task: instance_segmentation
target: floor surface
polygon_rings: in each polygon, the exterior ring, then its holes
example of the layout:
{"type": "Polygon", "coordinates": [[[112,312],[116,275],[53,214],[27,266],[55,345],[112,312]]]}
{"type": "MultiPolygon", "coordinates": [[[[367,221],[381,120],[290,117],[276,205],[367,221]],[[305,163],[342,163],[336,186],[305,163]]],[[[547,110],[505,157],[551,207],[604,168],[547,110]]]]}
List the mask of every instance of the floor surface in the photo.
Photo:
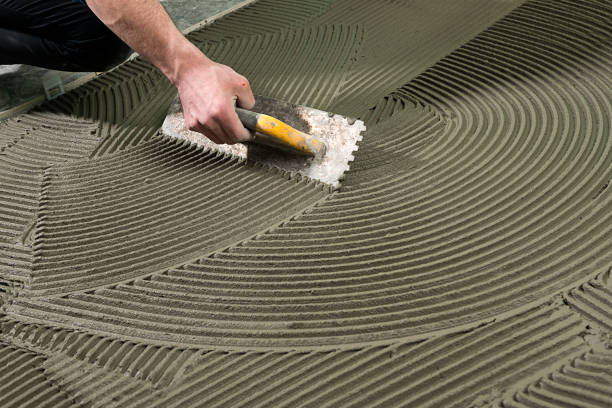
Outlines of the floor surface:
{"type": "Polygon", "coordinates": [[[260,0],[189,34],[187,38],[213,58],[248,76],[255,93],[362,119],[367,127],[351,165],[337,189],[298,174],[169,137],[159,131],[177,91],[154,67],[138,58],[28,112],[0,123],[0,407],[325,407],[532,408],[612,406],[612,67],[612,2],[605,0],[260,0]]]}

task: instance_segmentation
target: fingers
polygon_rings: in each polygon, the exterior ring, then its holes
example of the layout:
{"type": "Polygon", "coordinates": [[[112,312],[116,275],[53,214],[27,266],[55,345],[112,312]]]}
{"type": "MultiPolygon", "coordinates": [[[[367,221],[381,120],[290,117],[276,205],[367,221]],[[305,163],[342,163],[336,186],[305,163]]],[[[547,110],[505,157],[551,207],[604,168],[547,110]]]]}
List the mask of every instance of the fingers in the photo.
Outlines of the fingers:
{"type": "Polygon", "coordinates": [[[207,137],[216,144],[222,144],[226,143],[225,140],[225,136],[222,131],[222,130],[218,128],[214,122],[205,124],[201,124],[194,129],[189,129],[201,133],[207,137]]]}
{"type": "Polygon", "coordinates": [[[249,81],[243,76],[235,73],[235,79],[237,83],[235,99],[231,111],[219,118],[221,121],[220,125],[229,134],[233,136],[232,141],[234,143],[252,140],[253,135],[249,130],[244,127],[235,111],[234,106],[236,103],[241,107],[247,109],[252,109],[255,104],[255,100],[250,87],[249,81]]]}
{"type": "Polygon", "coordinates": [[[230,137],[231,141],[226,143],[231,144],[241,142],[249,141],[252,139],[252,135],[250,131],[244,127],[237,115],[233,106],[232,105],[232,109],[227,116],[219,118],[219,124],[230,137]]]}
{"type": "Polygon", "coordinates": [[[235,96],[225,104],[218,109],[211,117],[215,125],[208,125],[209,132],[215,132],[215,138],[222,141],[222,143],[231,144],[248,141],[252,139],[252,133],[244,127],[235,111],[235,106],[237,102],[240,106],[249,109],[253,107],[255,102],[248,80],[243,76],[232,72],[235,78],[232,78],[238,86],[234,86],[235,96]]]}
{"type": "Polygon", "coordinates": [[[222,107],[214,110],[214,112],[210,112],[205,116],[201,116],[202,121],[196,120],[190,121],[189,129],[203,134],[216,144],[233,144],[248,141],[252,139],[251,133],[243,126],[236,113],[233,102],[228,104],[230,108],[222,107]]]}

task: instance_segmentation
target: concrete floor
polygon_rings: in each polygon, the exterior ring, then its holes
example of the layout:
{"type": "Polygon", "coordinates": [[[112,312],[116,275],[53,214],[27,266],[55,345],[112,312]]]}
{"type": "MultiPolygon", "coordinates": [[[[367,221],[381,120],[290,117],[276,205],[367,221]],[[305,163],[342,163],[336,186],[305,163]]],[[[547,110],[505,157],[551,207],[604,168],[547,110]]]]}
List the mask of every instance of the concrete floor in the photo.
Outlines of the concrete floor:
{"type": "MultiPolygon", "coordinates": [[[[49,70],[25,65],[0,65],[0,113],[9,109],[27,102],[44,94],[41,79],[49,70]]],[[[160,0],[180,30],[184,30],[197,23],[242,2],[242,0],[160,0]]],[[[56,71],[64,84],[69,83],[87,74],[83,72],[79,73],[56,71]]]]}

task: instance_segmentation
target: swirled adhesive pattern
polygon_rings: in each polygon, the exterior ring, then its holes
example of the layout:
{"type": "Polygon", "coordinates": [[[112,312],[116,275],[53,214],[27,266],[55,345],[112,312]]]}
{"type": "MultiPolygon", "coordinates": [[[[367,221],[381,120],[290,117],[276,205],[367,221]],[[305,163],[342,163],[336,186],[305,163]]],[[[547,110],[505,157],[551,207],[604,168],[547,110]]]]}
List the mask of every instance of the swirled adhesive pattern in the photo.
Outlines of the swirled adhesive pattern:
{"type": "Polygon", "coordinates": [[[177,92],[156,69],[138,58],[26,114],[0,122],[0,363],[0,406],[243,407],[502,407],[611,406],[611,376],[612,164],[612,4],[606,0],[428,1],[260,0],[188,34],[200,49],[250,78],[254,92],[363,119],[368,129],[339,188],[334,189],[293,173],[253,163],[161,135],[157,132],[177,92]]]}

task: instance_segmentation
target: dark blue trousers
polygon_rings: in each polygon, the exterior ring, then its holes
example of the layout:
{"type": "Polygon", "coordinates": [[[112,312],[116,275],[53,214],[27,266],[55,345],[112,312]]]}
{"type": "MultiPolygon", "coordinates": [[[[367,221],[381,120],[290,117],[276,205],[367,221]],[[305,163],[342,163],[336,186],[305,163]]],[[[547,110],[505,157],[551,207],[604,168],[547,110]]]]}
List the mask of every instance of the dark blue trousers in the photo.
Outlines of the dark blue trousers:
{"type": "Polygon", "coordinates": [[[84,3],[77,0],[0,0],[0,64],[24,64],[65,71],[105,71],[120,63],[130,55],[131,49],[102,23],[84,3]]]}

